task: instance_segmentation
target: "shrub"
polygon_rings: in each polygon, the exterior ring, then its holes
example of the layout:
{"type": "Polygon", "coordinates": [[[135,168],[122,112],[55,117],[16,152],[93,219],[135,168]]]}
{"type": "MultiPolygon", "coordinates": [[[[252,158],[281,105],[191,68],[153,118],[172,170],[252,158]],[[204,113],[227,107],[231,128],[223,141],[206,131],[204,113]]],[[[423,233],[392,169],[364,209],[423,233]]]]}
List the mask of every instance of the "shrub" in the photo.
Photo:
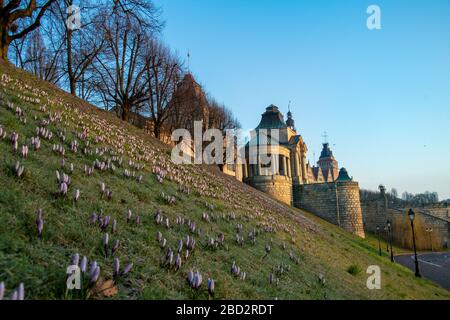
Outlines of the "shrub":
{"type": "Polygon", "coordinates": [[[355,276],[356,276],[361,272],[361,268],[359,266],[355,265],[352,265],[348,267],[347,272],[352,275],[355,276]]]}

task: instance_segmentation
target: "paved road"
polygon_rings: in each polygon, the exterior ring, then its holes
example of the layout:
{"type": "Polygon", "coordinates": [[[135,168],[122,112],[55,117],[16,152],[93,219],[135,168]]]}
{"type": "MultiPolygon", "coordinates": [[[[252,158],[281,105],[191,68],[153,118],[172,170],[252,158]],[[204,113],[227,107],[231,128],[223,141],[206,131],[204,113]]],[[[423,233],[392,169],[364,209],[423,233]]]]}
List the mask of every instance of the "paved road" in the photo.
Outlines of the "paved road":
{"type": "MultiPolygon", "coordinates": [[[[425,253],[418,255],[419,265],[419,269],[422,276],[435,282],[450,291],[450,253],[425,253]]],[[[406,255],[401,255],[395,256],[395,261],[407,267],[415,272],[414,255],[408,254],[406,255]]]]}

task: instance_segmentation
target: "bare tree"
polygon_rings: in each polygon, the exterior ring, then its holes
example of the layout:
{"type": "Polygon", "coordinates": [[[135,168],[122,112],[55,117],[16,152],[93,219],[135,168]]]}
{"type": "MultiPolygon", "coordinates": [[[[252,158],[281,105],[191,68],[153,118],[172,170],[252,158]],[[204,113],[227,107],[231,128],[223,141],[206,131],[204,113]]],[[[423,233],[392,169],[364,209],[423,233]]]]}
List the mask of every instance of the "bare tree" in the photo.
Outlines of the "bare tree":
{"type": "Polygon", "coordinates": [[[65,75],[71,95],[77,95],[77,85],[81,80],[85,81],[86,77],[85,73],[89,68],[102,49],[104,44],[104,39],[98,30],[103,20],[107,18],[103,11],[105,4],[100,1],[96,1],[95,4],[90,0],[85,0],[80,3],[81,7],[78,7],[82,16],[79,27],[75,27],[67,22],[70,15],[74,13],[74,0],[59,0],[51,11],[52,23],[57,31],[58,29],[59,37],[49,37],[49,41],[55,42],[59,42],[63,49],[63,64],[60,66],[65,75]]]}
{"type": "Polygon", "coordinates": [[[157,39],[151,39],[148,44],[146,51],[145,61],[146,77],[148,85],[148,98],[146,102],[146,106],[152,118],[153,126],[153,133],[156,138],[160,138],[162,128],[169,115],[168,108],[181,74],[181,64],[177,56],[171,53],[169,49],[157,39]]]}
{"type": "Polygon", "coordinates": [[[58,74],[57,65],[58,54],[53,52],[46,47],[42,36],[39,29],[37,29],[32,32],[26,48],[25,57],[23,64],[23,68],[29,71],[41,79],[47,81],[55,83],[59,80],[58,74]]]}
{"type": "Polygon", "coordinates": [[[137,112],[141,111],[144,103],[147,99],[148,80],[145,76],[146,71],[145,60],[145,49],[148,43],[152,28],[148,21],[143,21],[139,19],[133,14],[127,12],[115,6],[110,13],[111,17],[103,21],[101,31],[105,39],[105,47],[100,54],[96,56],[96,70],[98,73],[98,83],[99,94],[104,101],[108,109],[115,108],[118,114],[125,121],[129,121],[131,111],[137,112]]]}
{"type": "Polygon", "coordinates": [[[51,5],[54,4],[56,0],[48,0],[44,1],[32,0],[27,1],[25,0],[0,0],[0,59],[8,62],[8,50],[12,41],[22,38],[40,26],[41,20],[44,15],[51,5]],[[28,24],[20,24],[17,22],[26,20],[28,24]]]}
{"type": "Polygon", "coordinates": [[[238,120],[234,116],[231,110],[223,104],[219,104],[214,98],[209,98],[209,125],[211,128],[215,128],[220,130],[224,133],[226,133],[226,130],[240,129],[241,126],[238,120]]]}

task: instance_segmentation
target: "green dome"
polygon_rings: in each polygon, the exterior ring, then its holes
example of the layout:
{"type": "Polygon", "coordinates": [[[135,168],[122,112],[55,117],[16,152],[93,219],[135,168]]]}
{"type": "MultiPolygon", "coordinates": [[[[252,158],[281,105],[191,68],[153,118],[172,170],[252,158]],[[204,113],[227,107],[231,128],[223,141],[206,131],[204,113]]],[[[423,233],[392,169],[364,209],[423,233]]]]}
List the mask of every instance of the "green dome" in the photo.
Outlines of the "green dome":
{"type": "Polygon", "coordinates": [[[266,108],[266,113],[262,114],[262,118],[260,124],[258,125],[256,129],[280,129],[285,128],[287,127],[285,122],[284,121],[283,116],[277,107],[273,105],[270,105],[270,106],[266,108]]]}
{"type": "Polygon", "coordinates": [[[339,172],[339,177],[338,175],[337,181],[353,181],[353,180],[348,174],[347,170],[345,168],[341,168],[339,172]]]}

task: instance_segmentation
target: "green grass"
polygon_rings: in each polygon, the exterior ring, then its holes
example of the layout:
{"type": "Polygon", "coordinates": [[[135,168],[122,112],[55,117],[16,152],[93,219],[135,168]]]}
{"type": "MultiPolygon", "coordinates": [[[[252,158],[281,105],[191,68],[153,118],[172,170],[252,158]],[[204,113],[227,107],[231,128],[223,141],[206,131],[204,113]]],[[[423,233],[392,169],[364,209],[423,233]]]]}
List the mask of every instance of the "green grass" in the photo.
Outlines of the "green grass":
{"type": "MultiPolygon", "coordinates": [[[[66,270],[72,254],[77,253],[99,263],[101,267],[101,278],[107,280],[112,278],[113,257],[104,257],[102,250],[102,231],[88,222],[91,213],[100,211],[118,221],[118,231],[114,235],[109,228],[111,240],[120,239],[121,245],[116,255],[123,265],[130,262],[135,263],[132,272],[117,282],[118,293],[113,299],[209,299],[205,284],[209,276],[216,280],[216,299],[449,299],[449,292],[424,279],[416,279],[409,270],[390,262],[385,252],[379,258],[377,244],[371,236],[366,240],[358,238],[308,213],[282,205],[263,194],[222,174],[215,169],[203,166],[175,166],[170,161],[168,147],[105,112],[96,109],[48,84],[37,80],[27,73],[0,63],[0,75],[7,74],[13,78],[12,82],[0,84],[0,90],[4,97],[0,102],[0,125],[8,132],[8,138],[0,141],[0,280],[6,283],[8,297],[20,282],[24,282],[27,299],[75,299],[86,298],[85,292],[66,292],[66,270]],[[178,240],[192,234],[186,225],[174,225],[177,216],[194,221],[201,230],[201,235],[194,235],[198,245],[179,271],[168,270],[161,265],[165,255],[154,238],[159,230],[170,247],[176,249],[178,240]],[[89,128],[90,149],[124,147],[123,166],[118,166],[115,172],[96,172],[89,178],[84,173],[84,165],[91,165],[96,158],[104,162],[112,156],[107,152],[103,155],[84,156],[82,150],[87,143],[79,140],[80,146],[78,153],[70,152],[70,144],[84,128],[89,128]],[[61,112],[62,121],[48,125],[54,136],[51,142],[42,140],[41,150],[35,151],[31,148],[27,160],[13,152],[9,139],[10,132],[17,131],[20,136],[19,146],[29,144],[36,128],[47,115],[38,108],[45,104],[51,112],[61,112]],[[61,156],[51,152],[54,143],[64,144],[66,165],[73,163],[75,167],[68,195],[65,199],[55,195],[57,188],[55,170],[61,170],[61,156]],[[366,268],[371,265],[380,265],[382,272],[382,290],[368,290],[366,286],[366,268]],[[142,183],[123,176],[123,169],[131,169],[128,163],[129,159],[146,166],[139,173],[145,177],[142,183]],[[185,279],[189,270],[200,271],[205,282],[199,291],[191,290],[185,279]],[[225,234],[225,245],[214,250],[206,248],[208,236],[216,236],[220,233],[225,234]],[[7,100],[25,110],[27,124],[20,123],[14,113],[6,108],[7,100]],[[38,239],[35,223],[35,211],[40,208],[43,212],[44,232],[42,240],[38,239]],[[170,219],[171,228],[155,224],[153,216],[158,208],[170,219]],[[169,169],[170,173],[161,185],[151,170],[159,166],[169,169]],[[248,276],[243,282],[229,273],[234,260],[248,276]],[[99,196],[99,185],[102,181],[114,192],[110,202],[99,196]],[[269,285],[269,276],[280,265],[289,270],[278,276],[279,284],[269,285]],[[242,247],[234,242],[238,222],[244,226],[242,233],[247,240],[242,247]],[[128,209],[141,216],[141,224],[126,223],[125,215],[128,209]],[[15,176],[13,167],[18,160],[25,168],[24,176],[20,179],[15,176]],[[160,197],[161,192],[175,196],[177,202],[170,206],[160,197]],[[255,245],[250,243],[247,234],[254,229],[259,230],[255,245]],[[41,94],[40,103],[25,103],[23,96],[34,97],[41,94]],[[188,185],[192,192],[188,195],[178,191],[180,183],[188,185]],[[64,143],[56,135],[57,129],[66,129],[66,139],[64,143]],[[81,199],[76,203],[71,199],[76,188],[81,189],[81,199]],[[202,212],[208,212],[215,218],[210,222],[202,221],[202,212]],[[359,266],[360,272],[350,274],[348,270],[351,265],[359,266]],[[326,277],[325,287],[318,282],[320,272],[326,277]],[[264,259],[265,246],[271,242],[272,249],[264,259]],[[230,212],[236,213],[236,221],[225,218],[230,212]],[[290,252],[299,259],[298,264],[288,257],[290,252]],[[215,209],[210,211],[204,203],[215,205],[215,209]],[[266,232],[266,227],[274,228],[276,232],[266,232]],[[103,141],[95,141],[95,137],[104,137],[103,141]],[[37,88],[36,93],[30,93],[30,88],[37,88]],[[147,153],[148,159],[140,158],[147,153]]],[[[89,298],[108,299],[101,294],[91,294],[89,298]]]]}

